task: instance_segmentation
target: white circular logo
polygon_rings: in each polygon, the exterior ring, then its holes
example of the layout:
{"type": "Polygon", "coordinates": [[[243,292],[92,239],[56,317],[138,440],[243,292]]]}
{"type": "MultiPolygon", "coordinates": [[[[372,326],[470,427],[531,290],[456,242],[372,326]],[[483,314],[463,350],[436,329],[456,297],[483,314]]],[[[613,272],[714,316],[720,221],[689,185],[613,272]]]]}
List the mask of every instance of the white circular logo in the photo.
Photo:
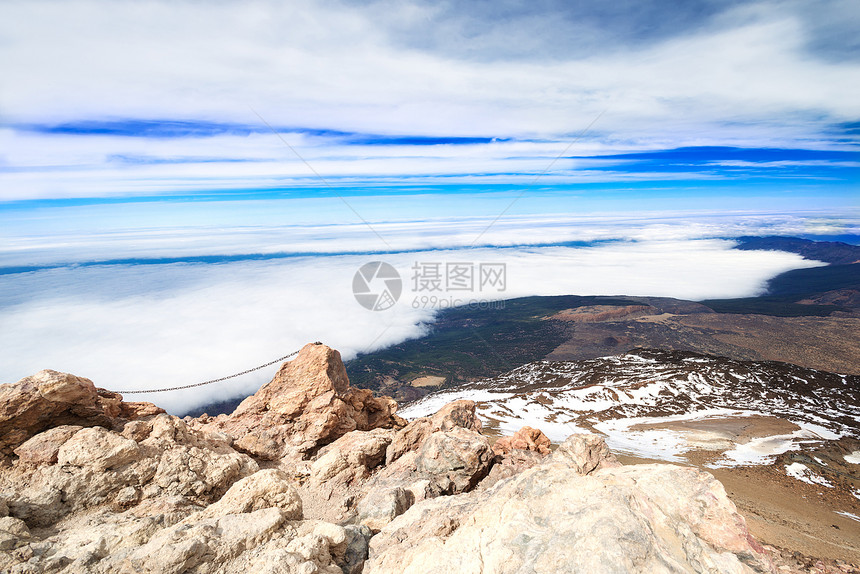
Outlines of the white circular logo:
{"type": "Polygon", "coordinates": [[[402,283],[400,275],[394,267],[387,263],[379,261],[374,261],[362,265],[355,274],[353,280],[353,292],[356,299],[363,307],[373,311],[381,311],[389,309],[396,303],[402,292],[402,283]]]}

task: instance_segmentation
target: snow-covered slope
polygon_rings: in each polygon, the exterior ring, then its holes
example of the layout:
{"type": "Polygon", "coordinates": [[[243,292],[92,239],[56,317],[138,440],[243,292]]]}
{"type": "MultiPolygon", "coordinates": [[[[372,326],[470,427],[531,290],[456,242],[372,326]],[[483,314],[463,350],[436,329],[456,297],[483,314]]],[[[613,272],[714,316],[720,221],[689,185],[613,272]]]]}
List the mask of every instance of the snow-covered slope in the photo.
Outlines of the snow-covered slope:
{"type": "Polygon", "coordinates": [[[566,362],[542,361],[528,364],[495,378],[471,383],[457,389],[435,393],[405,408],[400,414],[407,418],[427,415],[453,399],[466,398],[478,401],[481,414],[489,426],[508,434],[526,424],[541,429],[556,442],[574,432],[589,430],[606,433],[610,446],[616,451],[668,460],[679,460],[679,455],[694,448],[723,452],[714,465],[769,463],[776,454],[798,448],[804,442],[838,439],[842,436],[860,436],[860,377],[828,373],[777,362],[749,362],[676,351],[637,350],[626,354],[590,360],[566,362]]]}

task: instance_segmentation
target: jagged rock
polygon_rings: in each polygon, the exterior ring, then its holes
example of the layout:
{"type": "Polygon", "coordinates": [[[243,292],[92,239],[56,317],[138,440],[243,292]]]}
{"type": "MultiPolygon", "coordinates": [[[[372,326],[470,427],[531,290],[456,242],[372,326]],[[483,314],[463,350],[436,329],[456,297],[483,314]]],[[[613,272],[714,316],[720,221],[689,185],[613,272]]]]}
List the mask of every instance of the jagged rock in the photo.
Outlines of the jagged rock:
{"type": "Polygon", "coordinates": [[[480,482],[479,487],[485,489],[495,484],[499,481],[511,477],[546,461],[547,455],[529,450],[515,449],[504,455],[496,455],[494,463],[487,477],[480,482]]]}
{"type": "Polygon", "coordinates": [[[91,380],[65,373],[49,370],[43,370],[16,383],[0,385],[0,457],[12,455],[14,450],[35,435],[47,429],[65,425],[112,427],[117,418],[131,419],[163,413],[163,410],[150,403],[123,403],[121,395],[102,389],[97,389],[91,380]]]}
{"type": "Polygon", "coordinates": [[[459,427],[478,432],[481,432],[481,422],[475,412],[476,402],[468,400],[458,400],[446,405],[431,417],[424,417],[414,420],[397,432],[386,452],[386,464],[390,464],[407,452],[417,450],[430,435],[438,431],[448,431],[459,427]]]}
{"type": "Polygon", "coordinates": [[[286,520],[300,520],[303,516],[301,499],[287,474],[277,469],[268,469],[259,471],[234,483],[221,499],[207,507],[199,516],[204,517],[213,517],[231,514],[243,514],[266,508],[279,508],[286,520]]]}
{"type": "Polygon", "coordinates": [[[322,344],[309,344],[304,347],[292,361],[285,362],[273,379],[256,393],[242,402],[230,416],[222,415],[197,421],[194,425],[211,430],[222,430],[236,439],[236,448],[263,459],[272,460],[296,455],[306,457],[317,449],[354,430],[371,430],[377,428],[398,428],[406,423],[395,415],[397,403],[389,397],[374,397],[372,391],[350,387],[346,372],[338,352],[322,344]]]}
{"type": "Polygon", "coordinates": [[[408,509],[414,502],[414,493],[398,486],[393,487],[378,487],[370,490],[360,502],[357,507],[358,519],[361,525],[367,526],[372,532],[377,532],[408,509]]]}
{"type": "Polygon", "coordinates": [[[345,527],[346,535],[346,549],[343,556],[338,562],[343,574],[361,574],[368,555],[369,547],[369,542],[373,534],[371,530],[366,526],[360,526],[350,525],[345,527]]]}
{"type": "MultiPolygon", "coordinates": [[[[367,574],[407,573],[511,573],[529,571],[545,573],[602,572],[656,573],[665,572],[769,572],[771,566],[762,548],[751,538],[743,520],[721,486],[711,475],[694,469],[668,465],[606,466],[582,475],[579,470],[589,467],[570,457],[555,458],[487,489],[455,497],[442,497],[418,503],[386,526],[371,541],[370,558],[364,570],[367,574]]],[[[572,443],[591,443],[590,439],[572,443]]],[[[589,450],[600,453],[599,446],[589,450]]]]}
{"type": "Polygon", "coordinates": [[[92,427],[79,430],[59,447],[57,458],[57,463],[64,466],[69,465],[79,467],[91,467],[96,472],[101,472],[128,464],[140,458],[141,452],[137,442],[123,437],[102,427],[92,427]]]}
{"type": "Polygon", "coordinates": [[[587,475],[598,469],[622,466],[611,452],[601,436],[593,434],[574,434],[567,438],[556,450],[551,457],[552,462],[564,465],[572,469],[578,474],[587,475]]]}
{"type": "Polygon", "coordinates": [[[500,438],[493,444],[493,452],[498,455],[504,455],[509,453],[514,450],[521,450],[532,451],[542,454],[550,454],[551,441],[541,430],[526,426],[518,430],[514,435],[500,438]]]}
{"type": "MultiPolygon", "coordinates": [[[[12,515],[34,526],[45,526],[53,524],[69,513],[109,503],[124,507],[151,498],[176,496],[185,498],[190,502],[206,504],[218,498],[236,481],[257,471],[258,465],[247,456],[221,444],[207,442],[178,419],[166,414],[159,414],[148,423],[148,435],[138,442],[101,427],[89,427],[78,430],[58,447],[56,464],[43,464],[33,468],[32,461],[18,460],[8,472],[0,473],[0,490],[7,502],[12,515]]],[[[42,443],[56,444],[57,432],[49,430],[50,436],[43,440],[38,434],[33,440],[42,443]]]]}
{"type": "Polygon", "coordinates": [[[321,345],[311,345],[231,416],[181,420],[146,404],[124,403],[119,395],[96,389],[88,380],[48,371],[8,387],[12,406],[0,412],[0,427],[14,430],[13,418],[28,431],[0,439],[9,455],[0,466],[0,571],[16,574],[139,573],[213,574],[465,572],[653,571],[744,572],[745,568],[766,569],[769,565],[717,481],[704,472],[667,465],[621,467],[598,436],[573,436],[548,457],[541,432],[523,429],[498,456],[482,434],[472,401],[456,401],[431,416],[406,424],[394,414],[394,401],[349,386],[338,353],[321,345]],[[257,461],[235,449],[278,460],[277,467],[260,470],[257,461]],[[360,522],[343,528],[332,521],[360,522]]]}
{"type": "Polygon", "coordinates": [[[432,482],[440,493],[451,494],[465,492],[473,488],[489,472],[493,457],[489,442],[484,436],[462,427],[457,427],[452,430],[436,432],[426,439],[419,450],[415,464],[418,473],[432,482]]]}

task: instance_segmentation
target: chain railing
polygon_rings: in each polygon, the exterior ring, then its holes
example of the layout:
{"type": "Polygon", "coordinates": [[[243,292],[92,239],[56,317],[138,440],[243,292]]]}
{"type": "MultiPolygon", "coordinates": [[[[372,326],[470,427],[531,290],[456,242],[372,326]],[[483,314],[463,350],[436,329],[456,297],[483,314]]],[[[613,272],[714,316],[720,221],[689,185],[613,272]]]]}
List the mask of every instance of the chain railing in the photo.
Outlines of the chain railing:
{"type": "MultiPolygon", "coordinates": [[[[259,366],[248,369],[238,373],[197,383],[187,385],[155,389],[131,390],[112,390],[112,392],[123,394],[139,394],[172,391],[199,387],[239,377],[268,367],[290,358],[298,354],[301,350],[296,350],[284,356],[271,361],[259,366]]],[[[322,343],[318,341],[313,344],[321,345],[322,343]]]]}

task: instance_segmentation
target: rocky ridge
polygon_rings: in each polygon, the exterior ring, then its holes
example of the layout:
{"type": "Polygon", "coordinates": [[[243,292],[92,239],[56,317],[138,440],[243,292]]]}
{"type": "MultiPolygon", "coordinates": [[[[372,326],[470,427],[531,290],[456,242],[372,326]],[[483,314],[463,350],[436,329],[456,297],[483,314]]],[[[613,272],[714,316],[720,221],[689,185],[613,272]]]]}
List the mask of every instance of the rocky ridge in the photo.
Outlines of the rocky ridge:
{"type": "Polygon", "coordinates": [[[395,401],[350,386],[338,352],[323,345],[307,345],[292,362],[284,364],[272,381],[226,416],[178,419],[147,403],[130,403],[74,375],[46,371],[0,388],[0,572],[16,573],[216,573],[338,573],[436,572],[493,573],[536,572],[759,572],[799,571],[797,564],[773,563],[774,553],[756,543],[719,481],[696,469],[661,464],[621,466],[598,435],[574,434],[550,454],[549,439],[538,430],[526,428],[492,446],[469,400],[454,401],[430,415],[407,422],[396,415],[395,401]]]}

